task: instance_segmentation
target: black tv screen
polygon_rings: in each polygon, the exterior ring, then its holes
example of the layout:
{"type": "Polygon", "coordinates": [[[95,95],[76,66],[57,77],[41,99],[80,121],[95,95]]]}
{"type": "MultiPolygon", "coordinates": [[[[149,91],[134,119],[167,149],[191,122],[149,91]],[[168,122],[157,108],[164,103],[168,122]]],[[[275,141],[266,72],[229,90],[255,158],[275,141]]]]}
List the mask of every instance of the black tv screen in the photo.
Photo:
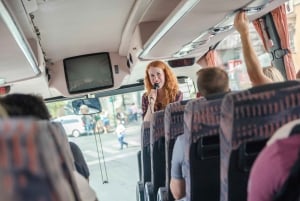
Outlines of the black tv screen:
{"type": "Polygon", "coordinates": [[[109,53],[105,52],[106,53],[98,53],[67,58],[63,60],[64,66],[65,76],[67,84],[68,92],[71,94],[84,93],[113,87],[114,83],[111,63],[109,53]]]}

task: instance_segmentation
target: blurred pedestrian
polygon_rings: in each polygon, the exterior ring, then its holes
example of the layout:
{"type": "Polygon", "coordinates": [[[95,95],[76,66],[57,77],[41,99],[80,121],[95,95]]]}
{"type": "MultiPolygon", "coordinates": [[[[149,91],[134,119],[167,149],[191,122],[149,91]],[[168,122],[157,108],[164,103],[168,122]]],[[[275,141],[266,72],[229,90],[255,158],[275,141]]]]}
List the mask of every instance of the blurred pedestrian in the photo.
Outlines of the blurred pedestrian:
{"type": "Polygon", "coordinates": [[[126,134],[125,130],[126,132],[126,130],[125,126],[120,122],[122,121],[117,120],[117,124],[118,124],[116,129],[116,133],[118,138],[118,140],[120,144],[120,150],[124,149],[123,148],[123,144],[124,145],[127,147],[128,147],[128,143],[124,141],[124,139],[126,134]]]}

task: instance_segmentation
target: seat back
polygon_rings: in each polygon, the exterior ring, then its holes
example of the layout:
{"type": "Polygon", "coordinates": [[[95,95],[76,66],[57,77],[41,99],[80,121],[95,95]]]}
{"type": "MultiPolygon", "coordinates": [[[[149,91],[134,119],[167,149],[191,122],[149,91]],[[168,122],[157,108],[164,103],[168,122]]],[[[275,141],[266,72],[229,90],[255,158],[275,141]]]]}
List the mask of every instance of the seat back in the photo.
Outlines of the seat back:
{"type": "Polygon", "coordinates": [[[71,149],[69,145],[69,141],[68,140],[67,135],[63,126],[60,122],[51,122],[49,129],[52,136],[55,141],[56,145],[63,155],[67,164],[70,170],[75,170],[74,160],[73,155],[71,149]]]}
{"type": "Polygon", "coordinates": [[[282,125],[290,121],[300,117],[300,89],[299,82],[287,82],[283,83],[278,83],[254,88],[237,93],[227,95],[222,103],[221,122],[220,120],[221,132],[220,140],[221,150],[221,201],[228,201],[246,200],[247,195],[246,191],[249,174],[252,164],[270,136],[282,125]]]}
{"type": "Polygon", "coordinates": [[[191,101],[186,105],[184,116],[184,126],[185,150],[186,178],[186,199],[195,201],[198,200],[203,200],[218,201],[220,189],[219,180],[220,171],[219,136],[219,126],[221,106],[222,98],[218,97],[220,99],[203,101],[202,99],[191,101]]]}
{"type": "Polygon", "coordinates": [[[48,128],[49,132],[53,139],[55,146],[55,147],[59,154],[60,160],[60,164],[63,170],[63,173],[65,177],[70,184],[73,192],[78,198],[79,196],[79,190],[76,183],[75,179],[73,175],[73,171],[75,171],[75,167],[73,155],[68,141],[67,134],[63,126],[60,122],[49,122],[48,124],[48,128]]]}
{"type": "Polygon", "coordinates": [[[142,126],[141,147],[141,165],[142,181],[145,185],[145,182],[147,182],[151,180],[151,167],[150,148],[150,122],[143,122],[142,126]]]}
{"type": "Polygon", "coordinates": [[[162,110],[154,113],[152,117],[152,120],[150,124],[150,148],[151,154],[150,152],[151,162],[151,183],[153,184],[153,188],[154,198],[155,199],[157,192],[158,188],[165,185],[165,143],[164,122],[164,110],[162,110]]]}
{"type": "Polygon", "coordinates": [[[63,201],[82,200],[75,195],[66,177],[64,176],[62,164],[62,159],[48,128],[52,129],[51,123],[46,121],[36,121],[29,119],[8,119],[0,121],[0,157],[2,162],[0,164],[0,187],[1,189],[0,200],[5,200],[9,201],[16,200],[27,200],[36,201],[40,200],[51,201],[63,201]]]}
{"type": "Polygon", "coordinates": [[[187,104],[188,100],[183,101],[171,103],[166,107],[165,112],[164,124],[165,126],[165,156],[166,162],[165,173],[166,177],[165,182],[165,187],[167,187],[169,197],[168,201],[174,200],[174,199],[169,189],[170,178],[171,170],[171,162],[174,144],[176,139],[179,135],[183,134],[184,128],[184,113],[185,105],[187,104]]]}

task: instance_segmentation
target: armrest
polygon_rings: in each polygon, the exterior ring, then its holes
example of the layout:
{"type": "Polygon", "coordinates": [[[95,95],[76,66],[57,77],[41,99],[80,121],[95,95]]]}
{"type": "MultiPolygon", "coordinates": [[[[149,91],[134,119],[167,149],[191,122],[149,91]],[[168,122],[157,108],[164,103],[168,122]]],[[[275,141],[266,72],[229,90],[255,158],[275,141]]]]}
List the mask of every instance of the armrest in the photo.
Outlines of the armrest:
{"type": "Polygon", "coordinates": [[[154,201],[154,187],[152,183],[150,182],[146,182],[145,185],[145,189],[144,193],[145,193],[144,195],[145,201],[154,201]]]}
{"type": "Polygon", "coordinates": [[[157,196],[157,201],[168,201],[168,189],[165,187],[161,187],[158,189],[157,196]]]}
{"type": "Polygon", "coordinates": [[[139,201],[144,201],[144,187],[143,182],[139,181],[137,182],[136,191],[136,200],[139,201]]]}

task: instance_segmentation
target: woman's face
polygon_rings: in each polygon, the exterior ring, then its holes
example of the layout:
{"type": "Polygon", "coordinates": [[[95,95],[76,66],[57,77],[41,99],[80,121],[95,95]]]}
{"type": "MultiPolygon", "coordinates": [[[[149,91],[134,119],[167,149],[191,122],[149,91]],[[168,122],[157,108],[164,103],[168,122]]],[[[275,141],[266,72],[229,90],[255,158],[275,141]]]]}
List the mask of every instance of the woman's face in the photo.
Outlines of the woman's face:
{"type": "Polygon", "coordinates": [[[161,68],[157,67],[150,66],[150,68],[148,69],[148,73],[152,85],[153,87],[156,82],[159,86],[159,90],[160,89],[164,86],[165,82],[165,76],[164,72],[161,68]]]}

